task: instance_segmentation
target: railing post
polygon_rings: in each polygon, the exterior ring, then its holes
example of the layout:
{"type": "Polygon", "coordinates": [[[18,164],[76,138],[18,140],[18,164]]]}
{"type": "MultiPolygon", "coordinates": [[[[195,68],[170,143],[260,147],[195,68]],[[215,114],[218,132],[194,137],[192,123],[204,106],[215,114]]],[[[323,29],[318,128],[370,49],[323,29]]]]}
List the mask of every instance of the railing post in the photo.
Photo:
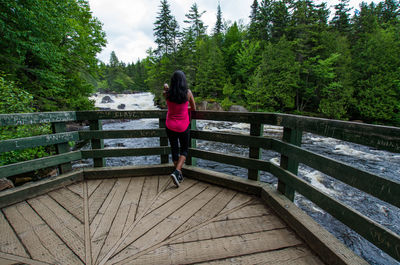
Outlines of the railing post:
{"type": "MultiPolygon", "coordinates": [[[[104,149],[104,140],[102,139],[91,139],[91,145],[92,149],[104,149]]],[[[90,130],[102,130],[102,124],[101,120],[90,120],[89,122],[89,126],[90,130]]],[[[105,158],[95,158],[93,159],[94,163],[94,167],[105,167],[105,158]]]]}
{"type": "MultiPolygon", "coordinates": [[[[187,166],[188,165],[196,166],[197,164],[197,158],[193,158],[190,154],[190,150],[186,162],[187,166]]],[[[190,140],[190,148],[196,148],[197,146],[197,140],[191,137],[190,140]]],[[[191,125],[191,130],[196,130],[197,128],[197,124],[196,120],[192,119],[191,122],[190,127],[191,125]]]]}
{"type": "MultiPolygon", "coordinates": [[[[250,126],[250,135],[253,136],[262,136],[263,134],[263,124],[257,123],[251,123],[250,126]]],[[[257,147],[250,147],[249,150],[249,158],[260,159],[261,157],[261,148],[257,147]]],[[[259,181],[260,176],[259,175],[259,170],[252,169],[248,169],[248,179],[259,181]]]]}
{"type": "MultiPolygon", "coordinates": [[[[285,127],[283,132],[283,136],[282,140],[289,143],[297,146],[301,146],[302,136],[302,131],[296,130],[289,128],[285,127]]],[[[298,171],[298,165],[299,163],[295,160],[291,159],[285,155],[281,155],[281,157],[280,166],[296,175],[297,175],[298,171]]],[[[291,187],[283,182],[279,180],[278,181],[278,187],[277,189],[292,201],[294,200],[295,190],[291,187]]]]}
{"type": "MultiPolygon", "coordinates": [[[[66,123],[64,122],[53,122],[52,125],[52,129],[53,133],[61,133],[66,132],[66,123]]],[[[61,154],[66,153],[70,151],[70,148],[68,143],[61,143],[55,145],[57,154],[61,154]]],[[[72,166],[70,162],[68,163],[67,163],[59,165],[59,173],[61,174],[66,173],[72,171],[72,166]]]]}
{"type": "MultiPolygon", "coordinates": [[[[168,146],[168,138],[166,137],[160,137],[160,146],[168,146]]],[[[161,164],[170,162],[169,161],[169,156],[168,154],[166,155],[162,155],[160,156],[161,162],[161,164]]],[[[166,128],[166,119],[164,118],[159,118],[159,128],[166,128]]]]}

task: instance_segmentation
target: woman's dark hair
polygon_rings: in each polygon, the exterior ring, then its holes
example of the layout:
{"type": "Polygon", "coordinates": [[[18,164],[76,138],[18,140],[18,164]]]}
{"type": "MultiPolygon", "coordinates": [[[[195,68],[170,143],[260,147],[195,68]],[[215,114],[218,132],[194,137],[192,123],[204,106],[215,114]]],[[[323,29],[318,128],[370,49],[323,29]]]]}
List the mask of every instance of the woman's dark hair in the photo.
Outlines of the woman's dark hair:
{"type": "Polygon", "coordinates": [[[172,102],[174,102],[180,104],[185,102],[188,101],[187,95],[188,91],[188,87],[186,77],[183,71],[178,70],[173,73],[171,80],[170,86],[167,92],[167,99],[172,102]]]}

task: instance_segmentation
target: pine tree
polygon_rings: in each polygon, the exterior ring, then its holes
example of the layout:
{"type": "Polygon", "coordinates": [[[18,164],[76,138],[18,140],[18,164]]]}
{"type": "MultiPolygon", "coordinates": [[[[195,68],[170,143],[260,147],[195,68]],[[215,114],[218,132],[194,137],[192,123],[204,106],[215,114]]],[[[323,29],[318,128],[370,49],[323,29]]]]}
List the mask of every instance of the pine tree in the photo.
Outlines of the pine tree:
{"type": "Polygon", "coordinates": [[[249,33],[249,39],[256,40],[258,39],[259,33],[259,25],[258,21],[259,15],[259,8],[258,1],[256,0],[254,0],[252,5],[251,6],[251,13],[249,17],[250,18],[249,33]]]}
{"type": "Polygon", "coordinates": [[[348,13],[352,8],[348,8],[350,0],[340,0],[339,4],[335,5],[335,15],[332,19],[330,23],[334,28],[340,32],[345,33],[349,33],[350,27],[350,17],[348,13]]]}
{"type": "MultiPolygon", "coordinates": [[[[207,27],[207,25],[206,27],[201,19],[201,16],[207,11],[200,12],[198,11],[198,7],[196,3],[194,3],[191,7],[188,14],[185,15],[187,19],[184,22],[190,25],[188,27],[192,29],[194,33],[196,38],[198,38],[205,35],[207,27]]],[[[188,30],[187,28],[186,31],[188,30]]]]}
{"type": "Polygon", "coordinates": [[[221,3],[218,3],[217,14],[217,18],[216,23],[214,29],[214,35],[218,35],[222,33],[223,30],[222,15],[220,4],[221,3]]]}
{"type": "Polygon", "coordinates": [[[167,0],[161,0],[160,10],[158,14],[154,29],[155,43],[158,45],[156,51],[155,49],[156,54],[160,56],[164,55],[168,55],[176,50],[176,41],[178,34],[178,30],[179,26],[174,16],[171,15],[170,7],[167,0]]]}

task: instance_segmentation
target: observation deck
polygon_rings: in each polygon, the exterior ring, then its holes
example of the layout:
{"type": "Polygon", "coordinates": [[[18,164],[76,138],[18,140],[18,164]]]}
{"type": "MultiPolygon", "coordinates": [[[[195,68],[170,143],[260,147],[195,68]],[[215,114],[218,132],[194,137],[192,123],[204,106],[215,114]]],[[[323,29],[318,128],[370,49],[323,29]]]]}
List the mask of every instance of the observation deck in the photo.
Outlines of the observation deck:
{"type": "Polygon", "coordinates": [[[169,149],[164,128],[166,111],[90,111],[0,115],[0,126],[29,126],[33,124],[52,123],[53,134],[0,141],[0,153],[40,146],[54,146],[57,155],[21,162],[0,167],[0,177],[9,177],[48,167],[57,167],[59,175],[0,192],[0,264],[200,264],[368,264],[354,253],[293,203],[294,191],[303,195],[394,258],[400,261],[400,239],[399,235],[325,193],[297,176],[298,163],[303,163],[396,207],[400,207],[400,183],[348,165],[301,148],[301,134],[306,131],[397,153],[400,151],[400,128],[379,126],[271,113],[235,113],[198,111],[192,113],[192,143],[183,173],[186,178],[179,188],[174,187],[169,175],[173,168],[168,162],[169,149]],[[160,129],[102,131],[101,119],[141,119],[145,118],[159,119],[160,129]],[[196,131],[196,120],[213,120],[250,123],[250,135],[196,131]],[[196,139],[243,145],[249,147],[249,158],[201,150],[196,147],[196,139]],[[103,139],[133,138],[152,137],[160,138],[160,147],[104,149],[103,139]],[[158,155],[162,164],[140,166],[106,167],[104,157],[143,156],[158,155]],[[197,158],[248,168],[248,179],[196,167],[197,158]],[[271,139],[262,135],[262,124],[283,126],[283,140],[271,139]],[[280,165],[261,160],[260,149],[273,150],[281,154],[280,165]],[[89,121],[91,130],[66,132],[66,122],[89,121]],[[278,188],[259,181],[259,171],[269,172],[278,178],[278,188]],[[91,150],[70,151],[68,141],[91,141],[91,150]],[[72,169],[71,162],[83,159],[93,159],[93,168],[72,169]]]}

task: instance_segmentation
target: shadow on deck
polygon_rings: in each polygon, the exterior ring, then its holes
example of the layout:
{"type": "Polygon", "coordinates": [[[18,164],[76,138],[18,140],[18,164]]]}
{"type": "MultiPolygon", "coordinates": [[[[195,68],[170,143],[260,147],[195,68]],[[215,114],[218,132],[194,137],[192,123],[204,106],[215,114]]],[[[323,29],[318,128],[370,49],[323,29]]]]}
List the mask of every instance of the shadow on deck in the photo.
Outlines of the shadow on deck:
{"type": "Polygon", "coordinates": [[[168,175],[171,167],[164,165],[144,167],[86,169],[62,175],[44,184],[33,183],[4,194],[11,205],[3,205],[0,214],[0,264],[26,263],[31,264],[183,264],[199,263],[216,264],[323,264],[320,257],[328,264],[361,264],[366,263],[349,250],[335,238],[323,229],[285,197],[265,184],[189,166],[183,171],[186,178],[179,188],[175,188],[168,175]]]}

